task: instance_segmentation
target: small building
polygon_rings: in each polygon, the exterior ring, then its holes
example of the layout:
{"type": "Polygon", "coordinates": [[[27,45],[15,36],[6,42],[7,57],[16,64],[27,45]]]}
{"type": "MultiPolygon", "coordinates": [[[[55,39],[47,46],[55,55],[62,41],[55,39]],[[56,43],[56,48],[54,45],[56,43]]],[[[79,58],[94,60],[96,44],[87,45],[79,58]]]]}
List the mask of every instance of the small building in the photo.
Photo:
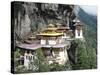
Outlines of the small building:
{"type": "Polygon", "coordinates": [[[34,60],[37,59],[36,54],[36,50],[42,47],[41,46],[38,42],[37,44],[37,40],[30,40],[31,43],[29,44],[30,43],[26,44],[28,43],[22,43],[18,45],[17,44],[17,48],[21,49],[20,50],[20,58],[18,59],[22,58],[20,59],[24,59],[19,61],[24,63],[20,64],[20,65],[24,65],[26,69],[30,69],[34,67],[32,66],[34,66],[35,71],[37,69],[39,68],[35,67],[35,65],[31,65],[30,64],[30,63],[34,63],[34,60]],[[34,42],[34,43],[33,44],[33,42],[34,42]]]}
{"type": "Polygon", "coordinates": [[[79,20],[78,19],[73,21],[76,23],[74,24],[75,28],[75,38],[78,39],[82,39],[83,38],[83,34],[82,27],[79,20]]]}

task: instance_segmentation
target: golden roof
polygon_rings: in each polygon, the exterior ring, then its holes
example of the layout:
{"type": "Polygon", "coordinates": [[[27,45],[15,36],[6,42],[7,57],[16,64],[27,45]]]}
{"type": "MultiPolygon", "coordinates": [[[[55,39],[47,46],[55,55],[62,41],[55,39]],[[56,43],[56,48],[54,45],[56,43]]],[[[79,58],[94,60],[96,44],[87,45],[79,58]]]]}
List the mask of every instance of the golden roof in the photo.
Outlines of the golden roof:
{"type": "Polygon", "coordinates": [[[48,28],[45,30],[53,30],[54,31],[58,29],[56,28],[48,28]]]}
{"type": "Polygon", "coordinates": [[[61,32],[56,32],[57,28],[57,26],[56,28],[53,24],[49,24],[46,30],[42,32],[39,34],[36,35],[45,36],[59,36],[64,34],[61,32]]]}
{"type": "Polygon", "coordinates": [[[44,32],[46,33],[41,33],[36,35],[45,36],[59,36],[64,34],[60,32],[44,32]]]}
{"type": "Polygon", "coordinates": [[[52,24],[49,24],[48,27],[49,28],[51,28],[56,27],[52,24]]]}

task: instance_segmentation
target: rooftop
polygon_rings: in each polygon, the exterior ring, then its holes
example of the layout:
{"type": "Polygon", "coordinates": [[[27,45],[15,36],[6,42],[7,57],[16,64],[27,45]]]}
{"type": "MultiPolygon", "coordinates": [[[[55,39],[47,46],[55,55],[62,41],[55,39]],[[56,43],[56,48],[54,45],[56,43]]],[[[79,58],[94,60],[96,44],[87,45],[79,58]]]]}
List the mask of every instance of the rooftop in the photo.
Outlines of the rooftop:
{"type": "Polygon", "coordinates": [[[80,19],[79,21],[76,17],[73,21],[74,22],[80,23],[80,19]]]}
{"type": "Polygon", "coordinates": [[[57,30],[69,30],[71,28],[67,27],[58,27],[57,30]]]}
{"type": "Polygon", "coordinates": [[[24,50],[31,50],[35,51],[35,50],[43,47],[46,48],[52,48],[50,47],[55,48],[62,48],[68,45],[69,44],[62,44],[50,45],[44,45],[32,43],[31,44],[21,43],[23,44],[18,44],[17,47],[24,50]]]}
{"type": "Polygon", "coordinates": [[[41,45],[39,44],[20,44],[16,46],[19,48],[29,50],[33,50],[33,51],[39,48],[41,48],[41,45]]]}
{"type": "Polygon", "coordinates": [[[22,49],[31,50],[35,50],[42,47],[41,46],[39,43],[39,40],[25,40],[25,43],[18,44],[17,47],[22,49]]]}
{"type": "Polygon", "coordinates": [[[49,32],[45,33],[41,33],[36,35],[45,36],[51,36],[56,37],[54,36],[59,36],[63,35],[63,33],[53,32],[49,32]]]}
{"type": "Polygon", "coordinates": [[[75,23],[74,26],[81,26],[81,24],[79,23],[75,23]]]}
{"type": "Polygon", "coordinates": [[[48,27],[49,28],[51,28],[56,27],[52,24],[49,24],[48,27]]]}

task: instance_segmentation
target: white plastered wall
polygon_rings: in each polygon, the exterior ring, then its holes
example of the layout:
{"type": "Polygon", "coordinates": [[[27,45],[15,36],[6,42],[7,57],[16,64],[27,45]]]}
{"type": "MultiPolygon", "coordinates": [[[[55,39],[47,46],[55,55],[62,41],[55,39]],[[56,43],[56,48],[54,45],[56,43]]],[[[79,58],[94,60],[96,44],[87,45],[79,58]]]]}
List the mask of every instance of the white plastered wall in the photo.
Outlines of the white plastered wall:
{"type": "Polygon", "coordinates": [[[81,29],[80,31],[80,36],[78,36],[78,30],[75,30],[75,38],[83,38],[83,33],[81,29]]]}

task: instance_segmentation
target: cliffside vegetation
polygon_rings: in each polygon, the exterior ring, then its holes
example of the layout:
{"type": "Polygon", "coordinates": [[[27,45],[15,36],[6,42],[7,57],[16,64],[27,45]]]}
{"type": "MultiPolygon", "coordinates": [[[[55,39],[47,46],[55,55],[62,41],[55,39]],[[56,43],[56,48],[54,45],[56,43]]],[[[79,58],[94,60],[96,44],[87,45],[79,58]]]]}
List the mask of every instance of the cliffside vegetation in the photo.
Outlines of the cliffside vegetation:
{"type": "Polygon", "coordinates": [[[89,69],[96,69],[97,67],[97,56],[95,50],[95,48],[89,47],[87,43],[88,42],[79,41],[81,40],[77,40],[75,41],[79,44],[78,45],[76,49],[77,53],[76,51],[76,63],[72,65],[73,68],[72,69],[76,70],[89,69]]]}

